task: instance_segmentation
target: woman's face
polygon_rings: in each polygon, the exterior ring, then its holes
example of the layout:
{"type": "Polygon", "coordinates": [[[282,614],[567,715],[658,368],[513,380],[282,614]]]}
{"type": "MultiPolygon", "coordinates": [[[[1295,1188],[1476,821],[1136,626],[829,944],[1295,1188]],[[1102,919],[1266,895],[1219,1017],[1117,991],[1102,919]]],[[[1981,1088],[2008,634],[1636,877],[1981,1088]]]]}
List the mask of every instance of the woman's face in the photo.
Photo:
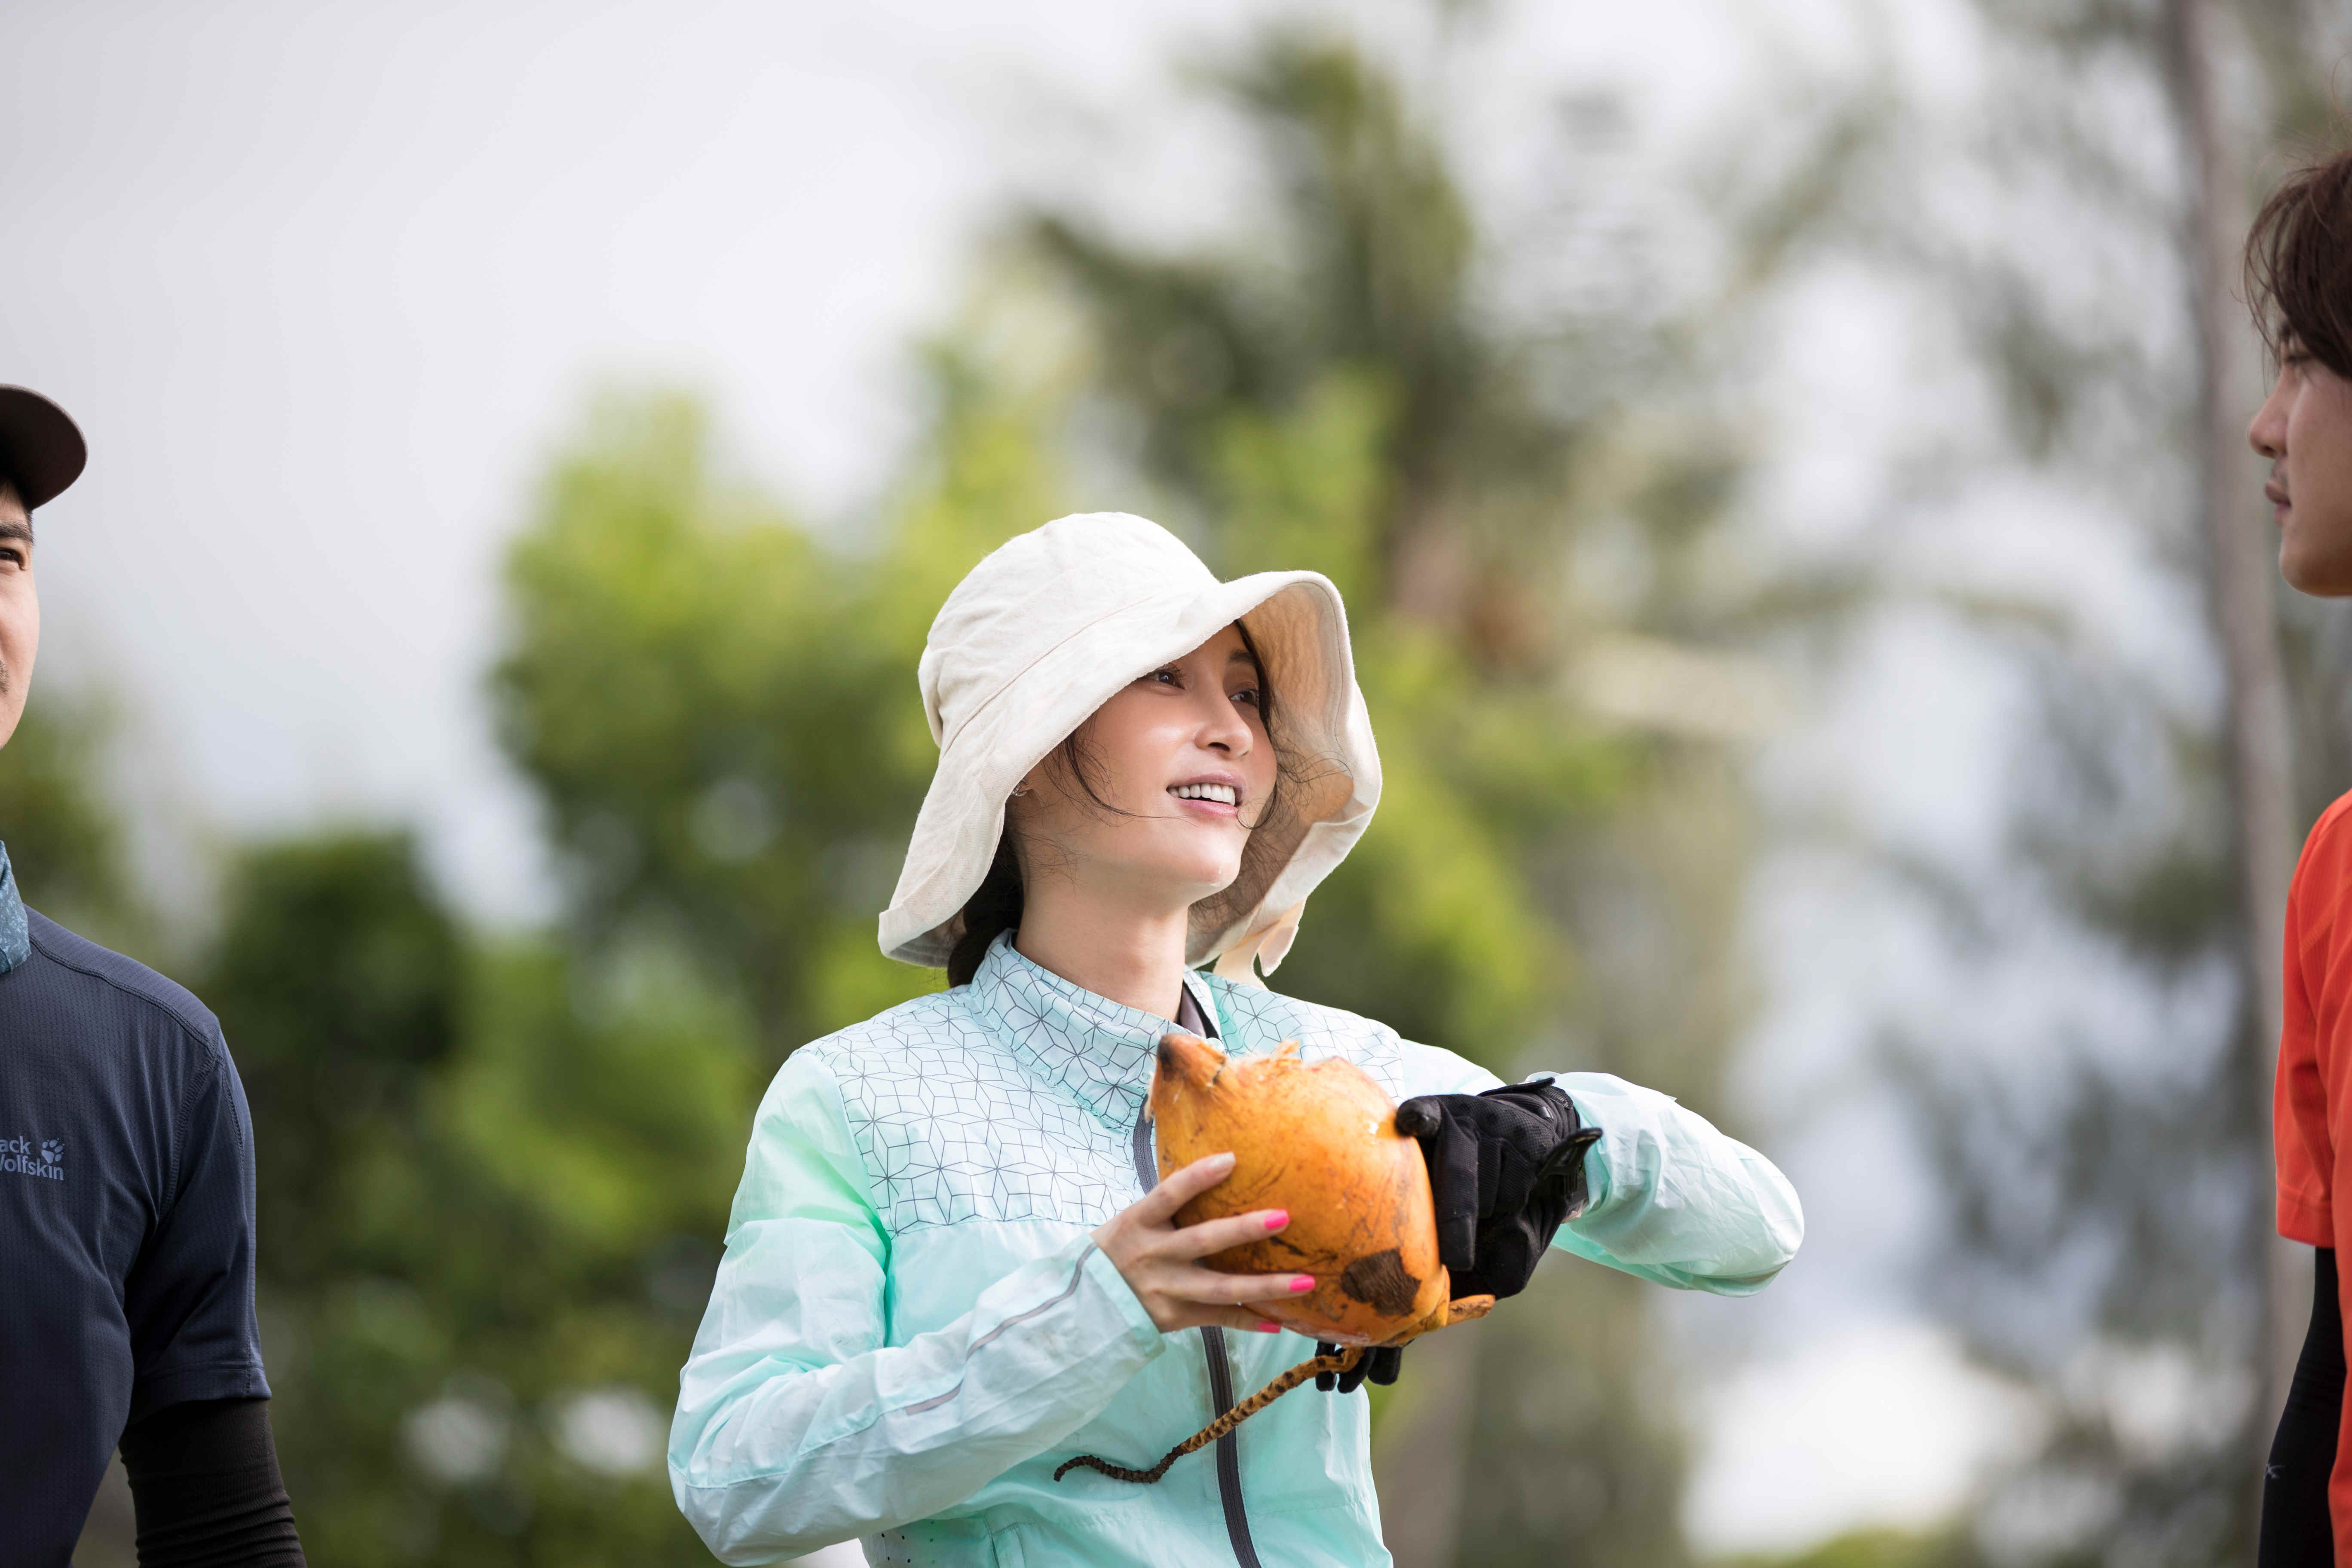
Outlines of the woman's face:
{"type": "Polygon", "coordinates": [[[1023,780],[1026,793],[1010,803],[1024,850],[1024,869],[1030,876],[1065,876],[1155,902],[1167,899],[1189,905],[1229,887],[1239,874],[1251,824],[1262,820],[1277,773],[1260,701],[1260,673],[1237,628],[1230,626],[1192,652],[1143,676],[1107,700],[1075,733],[1087,769],[1084,782],[1074,776],[1061,748],[1023,780]]]}

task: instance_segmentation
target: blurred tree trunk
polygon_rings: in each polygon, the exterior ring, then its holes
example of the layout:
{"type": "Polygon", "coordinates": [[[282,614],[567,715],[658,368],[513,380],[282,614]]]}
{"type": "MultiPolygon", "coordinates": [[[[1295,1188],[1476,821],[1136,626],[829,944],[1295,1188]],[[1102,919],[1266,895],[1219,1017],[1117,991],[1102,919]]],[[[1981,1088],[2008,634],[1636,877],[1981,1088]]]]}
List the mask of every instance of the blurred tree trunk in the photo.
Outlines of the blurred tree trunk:
{"type": "Polygon", "coordinates": [[[2261,1258],[2262,1391],[2252,1426],[2257,1475],[2299,1351],[2307,1267],[2299,1251],[2275,1237],[2271,1207],[2269,1106],[2281,1026],[2284,906],[2294,859],[2289,708],[2277,637],[2269,532],[2255,503],[2257,486],[2243,426],[2257,401],[2244,307],[2232,289],[2247,222],[2241,172],[2221,121],[2209,0],[2164,0],[2166,79],[2190,179],[2183,239],[2189,264],[2196,339],[2202,515],[2209,554],[2208,601],[2224,665],[2227,706],[2225,733],[2245,916],[2242,923],[2248,994],[2240,1047],[2252,1146],[2263,1174],[2252,1184],[2250,1222],[2261,1258]]]}

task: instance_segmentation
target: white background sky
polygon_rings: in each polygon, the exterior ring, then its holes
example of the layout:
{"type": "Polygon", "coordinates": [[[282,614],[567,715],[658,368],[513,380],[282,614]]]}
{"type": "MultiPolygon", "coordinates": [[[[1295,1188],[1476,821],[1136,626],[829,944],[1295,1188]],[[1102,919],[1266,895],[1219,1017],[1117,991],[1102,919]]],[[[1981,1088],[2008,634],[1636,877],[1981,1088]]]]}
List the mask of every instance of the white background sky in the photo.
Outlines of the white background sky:
{"type": "MultiPolygon", "coordinates": [[[[38,386],[75,412],[93,447],[88,477],[40,518],[45,682],[111,689],[129,705],[128,787],[176,828],[151,845],[349,816],[416,821],[446,882],[483,918],[528,919],[546,902],[530,808],[490,746],[478,685],[496,640],[496,563],[546,454],[600,377],[658,375],[709,393],[739,461],[820,512],[845,514],[883,479],[908,429],[906,346],[952,311],[978,225],[1012,189],[1067,188],[1129,157],[1122,208],[1173,228],[1214,223],[1230,195],[1231,153],[1171,90],[1174,51],[1231,37],[1278,8],[1252,0],[996,0],[992,5],[356,3],[0,0],[0,380],[38,386]]],[[[1905,1221],[1900,1182],[1841,1200],[1890,1122],[1863,1105],[1837,1137],[1814,1215],[1815,1277],[1702,1392],[1693,1523],[1709,1546],[1790,1546],[1861,1519],[1926,1520],[1953,1506],[2003,1405],[1888,1293],[1856,1288],[1905,1221]],[[1910,1391],[1904,1415],[1865,1418],[1889,1385],[1910,1391]]],[[[1735,114],[1761,37],[1744,6],[1685,0],[1643,8],[1550,3],[1505,7],[1462,112],[1479,184],[1502,201],[1526,184],[1543,103],[1578,79],[1621,80],[1658,137],[1735,114]]],[[[1779,8],[1780,46],[1837,51],[1827,4],[1779,8]]],[[[1839,440],[1792,454],[1790,482],[1838,486],[1839,440]]],[[[1928,810],[1968,815],[1973,796],[1909,758],[1928,810]]],[[[1402,5],[1346,8],[1393,47],[1420,25],[1402,5]]],[[[1836,388],[1863,409],[1883,387],[1836,388]]]]}

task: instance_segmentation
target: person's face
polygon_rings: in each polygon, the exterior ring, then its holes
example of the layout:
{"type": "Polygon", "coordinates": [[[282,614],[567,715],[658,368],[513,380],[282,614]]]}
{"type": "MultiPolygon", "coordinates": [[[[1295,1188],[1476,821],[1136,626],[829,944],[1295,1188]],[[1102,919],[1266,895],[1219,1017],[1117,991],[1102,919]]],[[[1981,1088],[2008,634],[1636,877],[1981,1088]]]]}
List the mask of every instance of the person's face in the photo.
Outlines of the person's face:
{"type": "Polygon", "coordinates": [[[2281,531],[2280,568],[2284,580],[2296,590],[2317,596],[2352,596],[2352,385],[2290,338],[2284,343],[2278,381],[2249,427],[2250,445],[2273,465],[2264,490],[2281,531]]]}
{"type": "Polygon", "coordinates": [[[1229,626],[1191,653],[1135,680],[1103,704],[1076,732],[1099,805],[1071,772],[1059,748],[1023,781],[1026,793],[1009,803],[1024,847],[1024,868],[1036,876],[1065,876],[1147,898],[1161,897],[1188,905],[1222,890],[1237,879],[1251,825],[1262,820],[1276,783],[1276,764],[1259,700],[1260,674],[1236,627],[1229,626]]]}
{"type": "Polygon", "coordinates": [[[39,638],[39,610],[33,573],[33,532],[28,515],[13,489],[0,481],[0,745],[5,745],[16,728],[23,713],[39,638]]]}

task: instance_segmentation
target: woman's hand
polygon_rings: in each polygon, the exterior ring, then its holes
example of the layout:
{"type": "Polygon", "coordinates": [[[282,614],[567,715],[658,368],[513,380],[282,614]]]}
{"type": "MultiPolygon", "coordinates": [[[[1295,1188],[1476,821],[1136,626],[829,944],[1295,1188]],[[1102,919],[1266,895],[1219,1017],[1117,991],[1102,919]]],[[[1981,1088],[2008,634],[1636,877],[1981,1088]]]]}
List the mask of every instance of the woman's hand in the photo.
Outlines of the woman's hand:
{"type": "Polygon", "coordinates": [[[1262,1210],[1178,1229],[1173,1217],[1185,1202],[1220,1184],[1234,1167],[1234,1154],[1221,1153],[1202,1158],[1173,1173],[1093,1233],[1093,1239],[1115,1265],[1156,1324],[1164,1331],[1207,1325],[1270,1332],[1282,1327],[1247,1308],[1249,1302],[1292,1298],[1314,1289],[1315,1279],[1304,1274],[1238,1275],[1220,1273],[1200,1266],[1198,1258],[1280,1232],[1290,1221],[1283,1210],[1262,1210]]]}

